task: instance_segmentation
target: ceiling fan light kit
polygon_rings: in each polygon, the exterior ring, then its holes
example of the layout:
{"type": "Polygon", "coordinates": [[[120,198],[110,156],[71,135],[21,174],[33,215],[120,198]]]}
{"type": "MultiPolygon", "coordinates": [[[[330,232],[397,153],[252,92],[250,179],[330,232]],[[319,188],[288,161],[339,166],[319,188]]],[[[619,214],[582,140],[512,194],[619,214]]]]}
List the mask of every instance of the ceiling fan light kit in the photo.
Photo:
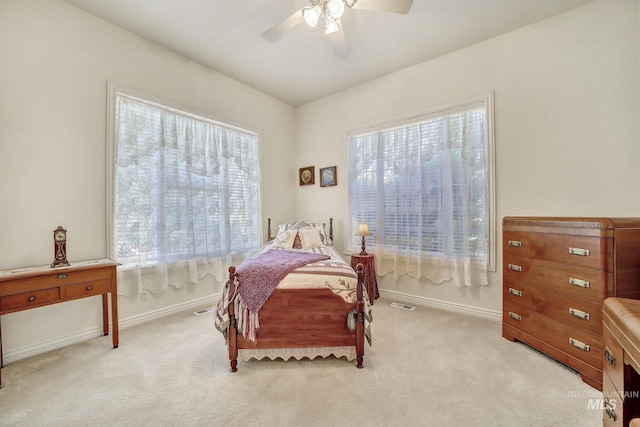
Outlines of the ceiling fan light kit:
{"type": "Polygon", "coordinates": [[[316,5],[312,7],[305,7],[301,10],[306,23],[311,27],[315,27],[322,13],[322,11],[319,5],[316,5]]]}
{"type": "Polygon", "coordinates": [[[335,19],[330,15],[326,15],[325,18],[325,34],[328,35],[336,32],[340,30],[335,19]]]}
{"type": "Polygon", "coordinates": [[[345,10],[345,4],[343,0],[328,0],[324,5],[326,11],[329,15],[335,19],[339,19],[343,14],[345,10]]]}
{"type": "Polygon", "coordinates": [[[321,0],[317,1],[312,1],[312,6],[307,6],[302,9],[302,14],[306,23],[311,27],[315,27],[320,17],[324,15],[325,19],[325,34],[330,34],[339,31],[339,28],[336,22],[336,20],[341,18],[344,13],[346,6],[352,7],[355,4],[356,0],[347,3],[343,0],[321,0]]]}
{"type": "Polygon", "coordinates": [[[325,27],[325,34],[329,37],[336,53],[341,57],[345,57],[349,52],[341,21],[346,8],[402,14],[408,13],[414,0],[309,0],[310,6],[304,7],[263,33],[264,37],[269,40],[275,40],[304,21],[311,27],[315,27],[320,19],[324,17],[325,27]]]}

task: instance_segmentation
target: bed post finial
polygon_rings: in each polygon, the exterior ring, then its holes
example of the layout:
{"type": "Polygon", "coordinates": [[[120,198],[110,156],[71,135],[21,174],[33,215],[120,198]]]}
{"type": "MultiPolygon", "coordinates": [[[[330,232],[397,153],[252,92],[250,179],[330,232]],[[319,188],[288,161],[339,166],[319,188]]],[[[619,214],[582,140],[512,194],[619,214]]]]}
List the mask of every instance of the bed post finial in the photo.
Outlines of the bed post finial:
{"type": "Polygon", "coordinates": [[[330,240],[333,242],[333,219],[331,216],[329,222],[330,223],[329,236],[330,240]]]}
{"type": "Polygon", "coordinates": [[[364,344],[365,331],[364,318],[365,315],[364,310],[365,306],[364,305],[364,267],[362,263],[358,263],[356,266],[356,271],[358,279],[356,297],[357,295],[356,308],[356,357],[357,355],[356,364],[357,368],[363,368],[364,344]]]}
{"type": "MultiPolygon", "coordinates": [[[[237,325],[236,321],[234,301],[230,301],[228,306],[229,324],[227,331],[228,349],[231,372],[237,372],[237,358],[238,354],[237,347],[237,325]]],[[[231,295],[236,295],[235,282],[235,277],[236,267],[231,265],[228,269],[229,275],[228,287],[227,292],[231,295]]]]}

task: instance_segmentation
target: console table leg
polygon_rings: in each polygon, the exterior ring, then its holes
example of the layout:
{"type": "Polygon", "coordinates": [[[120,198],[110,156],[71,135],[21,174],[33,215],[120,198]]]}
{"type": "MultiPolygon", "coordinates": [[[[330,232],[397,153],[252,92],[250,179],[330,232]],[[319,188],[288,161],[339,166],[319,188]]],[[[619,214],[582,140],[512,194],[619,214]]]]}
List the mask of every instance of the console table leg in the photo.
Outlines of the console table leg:
{"type": "MultiPolygon", "coordinates": [[[[113,342],[113,347],[117,348],[119,344],[119,338],[118,303],[118,298],[116,280],[114,280],[113,288],[111,292],[112,326],[113,342]]],[[[109,312],[105,308],[105,313],[109,312]]],[[[105,299],[106,302],[106,295],[104,295],[105,299]]]]}
{"type": "Polygon", "coordinates": [[[3,361],[3,357],[2,342],[1,317],[0,320],[0,388],[2,388],[1,370],[4,366],[3,361]]]}
{"type": "Polygon", "coordinates": [[[106,335],[105,336],[109,334],[109,325],[108,304],[108,298],[106,293],[101,295],[102,297],[102,303],[103,325],[103,335],[106,335]]]}

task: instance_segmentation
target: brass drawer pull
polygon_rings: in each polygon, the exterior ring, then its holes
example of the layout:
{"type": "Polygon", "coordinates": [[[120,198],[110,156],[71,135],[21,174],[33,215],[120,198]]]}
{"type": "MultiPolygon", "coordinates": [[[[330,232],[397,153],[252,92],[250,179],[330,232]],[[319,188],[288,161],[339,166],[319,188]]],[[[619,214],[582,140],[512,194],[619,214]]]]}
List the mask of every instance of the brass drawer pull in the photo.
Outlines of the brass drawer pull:
{"type": "Polygon", "coordinates": [[[585,288],[589,288],[590,286],[590,282],[588,281],[576,278],[570,277],[569,279],[569,283],[573,285],[585,288]]]}
{"type": "Polygon", "coordinates": [[[520,241],[509,240],[508,243],[509,246],[516,247],[520,247],[522,246],[522,242],[520,241]]]}
{"type": "Polygon", "coordinates": [[[590,251],[588,249],[576,248],[570,247],[569,249],[569,253],[574,255],[583,256],[588,256],[590,255],[590,251]]]}
{"type": "Polygon", "coordinates": [[[29,302],[32,302],[36,300],[36,297],[34,296],[30,296],[28,299],[29,302]]]}
{"type": "Polygon", "coordinates": [[[582,311],[578,309],[572,308],[570,306],[569,311],[569,313],[575,316],[583,319],[588,320],[590,319],[590,314],[586,312],[582,311]]]}
{"type": "Polygon", "coordinates": [[[522,291],[513,288],[509,288],[508,291],[511,294],[520,297],[522,297],[522,291]]]}
{"type": "Polygon", "coordinates": [[[59,279],[64,279],[68,277],[68,275],[66,274],[60,274],[56,277],[59,279]]]}
{"type": "Polygon", "coordinates": [[[590,350],[590,346],[578,340],[571,338],[569,338],[569,343],[574,346],[584,351],[589,352],[590,350]]]}
{"type": "Polygon", "coordinates": [[[615,406],[610,403],[608,398],[604,396],[604,402],[605,412],[609,418],[613,420],[614,421],[616,421],[615,406]]]}
{"type": "Polygon", "coordinates": [[[87,292],[88,291],[89,291],[93,290],[93,286],[89,285],[86,287],[87,292]]]}
{"type": "Polygon", "coordinates": [[[513,312],[509,311],[508,315],[515,320],[520,321],[522,320],[522,317],[519,315],[513,312]]]}
{"type": "Polygon", "coordinates": [[[606,360],[610,365],[615,366],[616,364],[616,359],[612,351],[606,346],[605,345],[604,356],[606,360]]]}
{"type": "Polygon", "coordinates": [[[508,264],[508,268],[513,271],[520,272],[522,271],[522,267],[518,265],[512,264],[508,264]]]}

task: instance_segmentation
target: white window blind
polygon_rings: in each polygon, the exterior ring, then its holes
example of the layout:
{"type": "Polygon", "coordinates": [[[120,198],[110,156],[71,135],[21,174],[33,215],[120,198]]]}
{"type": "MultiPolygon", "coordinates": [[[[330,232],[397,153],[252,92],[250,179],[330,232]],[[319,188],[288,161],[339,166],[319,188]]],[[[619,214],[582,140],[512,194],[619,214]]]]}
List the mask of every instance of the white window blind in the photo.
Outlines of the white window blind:
{"type": "MultiPolygon", "coordinates": [[[[149,100],[115,91],[113,95],[114,111],[112,154],[112,207],[110,256],[128,267],[150,265],[163,267],[168,278],[172,269],[190,265],[192,269],[201,270],[204,259],[204,274],[208,271],[207,260],[215,260],[233,253],[248,253],[260,246],[260,176],[257,134],[149,100]]],[[[188,273],[188,281],[197,281],[203,272],[188,273]]]]}
{"type": "MultiPolygon", "coordinates": [[[[396,277],[402,274],[423,277],[434,276],[439,282],[444,277],[454,275],[440,269],[435,273],[437,265],[445,266],[445,270],[451,270],[451,264],[481,265],[482,269],[491,268],[492,259],[490,249],[493,229],[492,174],[491,97],[444,108],[403,122],[349,134],[349,194],[352,230],[350,248],[359,247],[360,238],[354,235],[358,222],[366,222],[373,235],[367,238],[367,249],[377,255],[378,270],[383,274],[392,271],[396,277]]],[[[465,284],[470,284],[466,272],[458,272],[465,284]]]]}

